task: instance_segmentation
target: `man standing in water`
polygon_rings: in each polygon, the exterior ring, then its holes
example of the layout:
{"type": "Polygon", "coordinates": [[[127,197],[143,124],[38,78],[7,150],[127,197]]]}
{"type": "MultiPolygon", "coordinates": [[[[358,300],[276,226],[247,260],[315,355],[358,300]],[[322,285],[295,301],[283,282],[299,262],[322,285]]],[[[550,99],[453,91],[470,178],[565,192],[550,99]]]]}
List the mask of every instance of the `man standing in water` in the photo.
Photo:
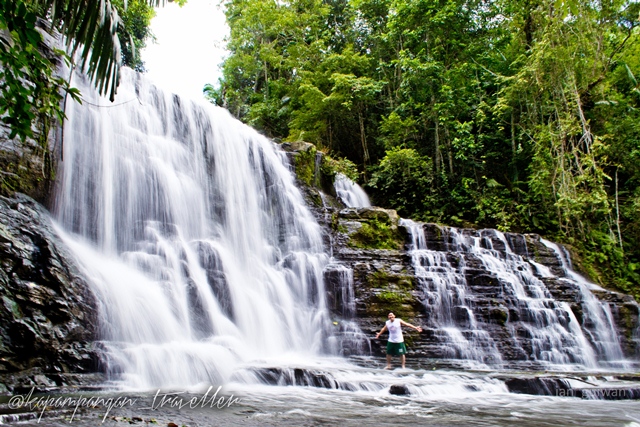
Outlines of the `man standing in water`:
{"type": "Polygon", "coordinates": [[[405,369],[406,353],[406,348],[403,337],[401,326],[411,327],[419,332],[422,332],[422,328],[410,324],[400,319],[396,319],[395,315],[392,312],[388,314],[388,319],[380,332],[376,336],[376,340],[388,329],[389,335],[386,350],[387,355],[386,356],[387,365],[385,369],[391,369],[391,357],[400,355],[401,359],[402,368],[405,369]]]}

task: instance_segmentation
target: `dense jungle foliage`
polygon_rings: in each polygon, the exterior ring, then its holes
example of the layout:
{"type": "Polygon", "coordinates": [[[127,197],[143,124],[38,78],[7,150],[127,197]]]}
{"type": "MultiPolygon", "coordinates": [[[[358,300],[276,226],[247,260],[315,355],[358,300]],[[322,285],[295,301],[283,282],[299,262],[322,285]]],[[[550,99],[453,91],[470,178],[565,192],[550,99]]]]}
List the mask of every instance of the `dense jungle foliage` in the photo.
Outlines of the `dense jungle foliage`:
{"type": "Polygon", "coordinates": [[[285,140],[314,142],[319,148],[354,161],[376,205],[395,208],[402,216],[451,225],[496,228],[505,231],[534,232],[571,246],[581,259],[580,267],[594,279],[640,297],[640,70],[639,3],[622,0],[579,1],[575,0],[299,0],[281,1],[231,0],[226,3],[230,54],[223,66],[224,76],[217,86],[206,86],[205,93],[215,102],[269,136],[285,140]]]}

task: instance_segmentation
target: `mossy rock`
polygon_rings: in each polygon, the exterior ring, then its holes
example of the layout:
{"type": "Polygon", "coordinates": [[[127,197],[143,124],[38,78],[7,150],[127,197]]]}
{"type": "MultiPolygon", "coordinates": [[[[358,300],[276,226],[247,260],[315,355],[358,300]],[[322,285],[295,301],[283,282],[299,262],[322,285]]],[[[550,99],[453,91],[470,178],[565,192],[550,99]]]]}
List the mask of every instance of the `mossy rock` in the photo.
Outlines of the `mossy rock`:
{"type": "Polygon", "coordinates": [[[343,234],[347,234],[348,230],[346,226],[340,222],[339,217],[336,213],[332,213],[331,218],[331,227],[333,230],[343,234]]]}
{"type": "Polygon", "coordinates": [[[319,207],[323,207],[324,203],[322,197],[318,191],[310,187],[306,193],[308,197],[308,199],[314,206],[319,207]]]}
{"type": "Polygon", "coordinates": [[[386,316],[389,312],[402,313],[406,317],[415,317],[419,310],[417,307],[421,305],[408,289],[399,287],[395,282],[378,282],[379,278],[374,278],[373,282],[379,285],[372,294],[367,304],[367,311],[370,316],[386,316]]]}
{"type": "Polygon", "coordinates": [[[508,310],[502,307],[498,307],[491,309],[490,315],[492,319],[502,326],[505,326],[509,318],[509,315],[508,310]]]}
{"type": "Polygon", "coordinates": [[[360,227],[347,227],[349,240],[347,244],[351,247],[363,249],[380,249],[397,250],[402,249],[406,239],[407,230],[403,227],[398,226],[399,218],[396,211],[373,207],[368,208],[350,208],[341,210],[338,215],[338,221],[343,220],[352,223],[356,222],[360,224],[360,227]]]}
{"type": "Polygon", "coordinates": [[[294,159],[295,173],[298,179],[308,186],[315,186],[316,155],[317,151],[313,144],[305,143],[310,145],[306,146],[304,150],[298,150],[294,152],[294,159]]]}
{"type": "Polygon", "coordinates": [[[398,302],[393,303],[385,302],[384,303],[378,302],[373,302],[368,305],[367,309],[367,313],[368,317],[386,317],[389,312],[399,313],[398,317],[405,318],[417,317],[418,312],[412,304],[405,304],[398,302]]]}
{"type": "Polygon", "coordinates": [[[388,290],[390,291],[384,291],[377,294],[375,296],[380,302],[385,303],[394,304],[407,302],[409,300],[413,298],[409,295],[408,295],[403,292],[395,292],[388,290]]]}
{"type": "MultiPolygon", "coordinates": [[[[307,186],[321,190],[326,194],[332,197],[337,197],[334,186],[335,177],[337,172],[341,172],[345,173],[343,164],[349,160],[344,159],[336,160],[318,150],[314,144],[308,142],[299,141],[295,142],[286,142],[281,144],[281,147],[292,154],[296,177],[307,186]]],[[[358,174],[354,164],[352,164],[355,172],[345,174],[350,175],[358,174]]],[[[336,205],[343,206],[341,203],[336,205]]]]}
{"type": "Polygon", "coordinates": [[[637,326],[640,315],[639,310],[637,305],[632,303],[628,303],[626,304],[622,304],[617,306],[619,314],[619,327],[623,330],[625,335],[627,339],[632,340],[637,326]]]}
{"type": "Polygon", "coordinates": [[[396,211],[394,210],[375,208],[365,208],[357,210],[361,219],[374,220],[387,225],[395,227],[398,223],[399,217],[396,211]]]}
{"type": "Polygon", "coordinates": [[[367,277],[367,283],[373,288],[385,288],[392,284],[404,290],[409,290],[414,289],[414,282],[413,284],[414,277],[408,274],[398,274],[382,270],[369,274],[367,277]]]}
{"type": "Polygon", "coordinates": [[[42,203],[46,202],[52,183],[55,178],[54,167],[50,153],[32,152],[25,148],[26,154],[22,155],[12,152],[0,151],[0,195],[11,197],[17,192],[26,194],[42,203]]]}
{"type": "Polygon", "coordinates": [[[316,149],[315,145],[311,143],[303,141],[296,141],[292,142],[285,142],[280,145],[285,151],[298,153],[303,152],[308,152],[316,149]]]}
{"type": "Polygon", "coordinates": [[[402,248],[405,240],[398,227],[394,227],[387,222],[384,222],[377,219],[373,219],[366,221],[362,221],[362,227],[354,233],[349,236],[349,246],[364,249],[381,249],[398,250],[402,248]]]}

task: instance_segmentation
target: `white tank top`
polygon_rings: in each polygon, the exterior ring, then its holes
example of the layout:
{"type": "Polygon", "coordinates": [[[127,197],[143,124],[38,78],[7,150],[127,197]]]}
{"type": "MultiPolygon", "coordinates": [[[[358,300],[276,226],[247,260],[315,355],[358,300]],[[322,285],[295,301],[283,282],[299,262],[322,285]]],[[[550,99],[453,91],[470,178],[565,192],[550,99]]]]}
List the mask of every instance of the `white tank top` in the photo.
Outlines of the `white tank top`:
{"type": "Polygon", "coordinates": [[[400,319],[397,318],[392,322],[389,320],[386,321],[386,325],[389,332],[389,336],[388,341],[394,343],[400,343],[404,341],[403,338],[401,327],[400,319]]]}

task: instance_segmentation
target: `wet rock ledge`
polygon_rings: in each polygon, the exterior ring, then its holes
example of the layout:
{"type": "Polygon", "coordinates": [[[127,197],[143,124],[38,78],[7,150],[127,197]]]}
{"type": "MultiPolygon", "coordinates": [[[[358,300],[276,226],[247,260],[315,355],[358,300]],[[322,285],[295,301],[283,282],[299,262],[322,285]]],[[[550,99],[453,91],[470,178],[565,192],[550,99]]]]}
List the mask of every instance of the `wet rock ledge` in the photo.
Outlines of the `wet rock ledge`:
{"type": "Polygon", "coordinates": [[[96,302],[80,272],[62,243],[54,232],[48,212],[39,204],[25,195],[17,195],[12,198],[0,197],[0,300],[0,392],[12,391],[26,387],[50,388],[83,383],[82,373],[93,373],[97,371],[98,358],[93,342],[96,335],[96,321],[93,317],[96,312],[96,302]]]}

